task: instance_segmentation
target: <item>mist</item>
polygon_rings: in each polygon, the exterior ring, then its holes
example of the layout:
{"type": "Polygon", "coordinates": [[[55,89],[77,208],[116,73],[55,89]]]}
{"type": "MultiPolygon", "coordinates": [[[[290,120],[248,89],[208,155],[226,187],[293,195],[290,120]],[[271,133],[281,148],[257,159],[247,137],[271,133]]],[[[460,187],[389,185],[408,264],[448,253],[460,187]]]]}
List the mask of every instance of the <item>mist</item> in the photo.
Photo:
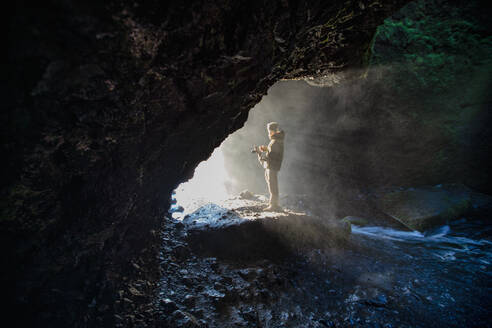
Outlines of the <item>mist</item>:
{"type": "Polygon", "coordinates": [[[485,122],[491,117],[487,110],[487,100],[490,96],[484,88],[475,88],[477,84],[483,83],[480,68],[470,71],[443,90],[420,88],[419,97],[414,95],[415,90],[400,90],[394,86],[401,80],[401,71],[409,68],[400,64],[375,67],[352,75],[365,77],[343,83],[326,86],[321,81],[281,81],[272,86],[262,100],[249,113],[248,119],[244,126],[226,139],[208,161],[217,161],[216,156],[221,156],[220,165],[224,167],[207,170],[197,169],[193,180],[202,180],[202,185],[212,187],[203,189],[201,205],[209,194],[209,201],[216,199],[210,191],[218,188],[205,181],[215,174],[215,182],[220,181],[228,196],[234,196],[245,190],[260,194],[267,194],[263,171],[255,155],[250,152],[253,145],[267,145],[269,141],[266,124],[272,121],[277,121],[286,134],[284,160],[279,174],[280,196],[288,201],[302,198],[316,204],[325,217],[353,215],[357,210],[353,203],[373,188],[396,187],[407,187],[445,183],[463,183],[479,189],[485,184],[482,178],[487,169],[479,163],[470,162],[470,158],[479,157],[483,152],[481,136],[488,133],[485,122]],[[456,89],[476,89],[467,100],[459,99],[456,89]],[[461,80],[466,78],[468,87],[460,84],[461,80]],[[471,170],[470,165],[478,166],[478,170],[471,170]],[[443,102],[443,92],[446,96],[443,102]]]}

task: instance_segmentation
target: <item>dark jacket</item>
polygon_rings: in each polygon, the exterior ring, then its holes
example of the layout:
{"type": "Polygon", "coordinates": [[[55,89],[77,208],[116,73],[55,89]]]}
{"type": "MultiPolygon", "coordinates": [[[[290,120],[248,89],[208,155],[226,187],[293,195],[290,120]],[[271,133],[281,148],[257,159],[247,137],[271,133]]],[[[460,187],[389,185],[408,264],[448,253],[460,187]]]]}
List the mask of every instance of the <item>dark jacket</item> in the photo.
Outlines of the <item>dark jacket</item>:
{"type": "Polygon", "coordinates": [[[271,136],[271,140],[268,146],[268,151],[266,155],[267,165],[267,169],[278,171],[280,170],[283,158],[284,148],[284,139],[285,135],[284,131],[279,131],[271,136]]]}

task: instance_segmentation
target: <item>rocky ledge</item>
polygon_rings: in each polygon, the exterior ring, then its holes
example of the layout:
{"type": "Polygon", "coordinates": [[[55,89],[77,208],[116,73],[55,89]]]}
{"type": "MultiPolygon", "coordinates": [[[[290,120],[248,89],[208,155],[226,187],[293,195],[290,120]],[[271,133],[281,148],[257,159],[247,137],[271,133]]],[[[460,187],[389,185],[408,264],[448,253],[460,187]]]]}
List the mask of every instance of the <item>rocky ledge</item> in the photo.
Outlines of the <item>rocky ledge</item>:
{"type": "Polygon", "coordinates": [[[311,216],[305,213],[286,209],[276,212],[262,211],[267,205],[259,200],[248,200],[237,198],[226,201],[220,205],[214,204],[205,205],[186,217],[183,222],[188,234],[188,241],[191,248],[198,254],[220,258],[247,261],[261,259],[280,260],[290,255],[303,253],[311,249],[323,249],[343,242],[350,235],[350,224],[343,222],[311,216]]]}
{"type": "MultiPolygon", "coordinates": [[[[161,258],[162,278],[157,292],[158,296],[153,308],[153,322],[133,318],[122,318],[125,324],[136,323],[140,325],[166,325],[172,327],[228,327],[232,325],[240,327],[254,327],[266,324],[283,325],[293,319],[299,324],[310,321],[298,306],[289,301],[291,293],[296,293],[298,282],[296,277],[304,275],[310,265],[307,259],[325,254],[333,253],[337,246],[350,243],[350,224],[313,216],[306,213],[286,208],[277,212],[264,211],[266,200],[263,196],[237,197],[221,202],[202,206],[181,220],[168,218],[163,234],[164,243],[161,258]],[[272,320],[272,311],[276,312],[285,305],[290,308],[272,320]]],[[[314,322],[315,327],[324,327],[318,322],[314,322]]],[[[318,283],[321,278],[317,276],[313,284],[318,283]]]]}

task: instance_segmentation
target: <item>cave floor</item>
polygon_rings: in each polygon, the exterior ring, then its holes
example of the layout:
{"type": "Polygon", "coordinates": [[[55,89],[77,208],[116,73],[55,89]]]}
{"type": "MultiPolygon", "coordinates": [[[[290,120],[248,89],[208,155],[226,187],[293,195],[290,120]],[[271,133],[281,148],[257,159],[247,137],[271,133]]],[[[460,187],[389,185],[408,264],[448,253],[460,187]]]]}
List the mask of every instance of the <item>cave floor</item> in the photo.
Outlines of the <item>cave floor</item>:
{"type": "MultiPolygon", "coordinates": [[[[230,208],[224,208],[224,204],[205,206],[183,220],[166,219],[163,231],[163,243],[160,259],[162,275],[153,302],[155,312],[149,325],[177,327],[438,327],[491,326],[488,317],[492,303],[491,291],[492,231],[480,218],[464,218],[423,234],[380,227],[364,227],[352,226],[352,233],[348,238],[325,247],[318,246],[282,250],[282,243],[270,242],[261,243],[260,238],[269,238],[254,229],[237,231],[237,212],[220,224],[196,220],[197,216],[222,218],[233,208],[248,212],[250,216],[244,220],[261,220],[266,217],[285,216],[289,211],[279,214],[262,212],[262,200],[248,200],[245,207],[229,202],[230,208]],[[203,232],[212,230],[231,235],[227,241],[230,246],[209,241],[220,239],[219,235],[197,234],[197,229],[203,232]],[[237,248],[234,244],[241,244],[250,237],[258,246],[252,250],[251,245],[237,248]]],[[[302,216],[307,214],[291,211],[302,216]]]]}

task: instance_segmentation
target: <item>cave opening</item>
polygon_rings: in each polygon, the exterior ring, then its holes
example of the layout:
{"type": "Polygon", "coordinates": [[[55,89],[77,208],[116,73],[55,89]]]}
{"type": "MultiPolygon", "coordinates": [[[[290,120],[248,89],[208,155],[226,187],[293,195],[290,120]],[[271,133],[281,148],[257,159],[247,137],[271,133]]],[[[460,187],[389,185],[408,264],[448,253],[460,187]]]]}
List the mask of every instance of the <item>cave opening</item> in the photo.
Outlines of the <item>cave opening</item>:
{"type": "Polygon", "coordinates": [[[305,194],[309,192],[314,193],[313,188],[306,179],[317,169],[313,163],[316,159],[316,153],[320,153],[319,149],[308,154],[306,147],[310,149],[323,146],[311,144],[307,139],[322,130],[324,135],[329,134],[329,128],[323,125],[329,120],[336,122],[342,121],[344,102],[336,98],[335,102],[340,104],[334,108],[326,108],[328,98],[334,95],[326,93],[328,89],[310,84],[305,81],[281,81],[272,86],[258,104],[249,111],[248,118],[243,127],[229,135],[212,153],[209,158],[197,166],[191,179],[180,184],[173,192],[170,211],[173,217],[182,218],[207,203],[221,204],[228,198],[238,196],[242,193],[250,193],[259,196],[264,202],[268,197],[268,190],[262,167],[253,151],[254,146],[265,145],[269,143],[267,124],[275,121],[286,136],[284,158],[278,175],[281,201],[289,197],[288,194],[305,194]],[[323,119],[318,113],[319,119],[313,118],[320,109],[324,113],[323,119]],[[304,179],[304,183],[299,182],[304,179]]]}
{"type": "MultiPolygon", "coordinates": [[[[198,165],[193,178],[176,189],[172,224],[184,226],[183,232],[173,232],[187,242],[188,252],[179,247],[174,256],[185,265],[184,276],[167,277],[160,287],[165,298],[176,299],[196,289],[201,304],[207,304],[207,299],[226,303],[229,291],[234,290],[272,304],[256,310],[263,322],[268,322],[270,314],[279,323],[285,316],[302,321],[303,315],[294,316],[295,308],[314,309],[319,317],[330,312],[333,299],[350,305],[340,311],[350,316],[367,307],[385,308],[404,303],[398,310],[411,322],[410,313],[418,312],[425,317],[428,310],[414,295],[426,295],[427,300],[439,299],[436,309],[451,306],[457,302],[472,304],[467,292],[480,296],[487,279],[479,278],[472,287],[459,281],[463,266],[469,273],[485,275],[492,257],[491,228],[486,222],[490,216],[491,197],[472,189],[456,178],[455,167],[436,174],[422,158],[431,157],[433,166],[443,167],[442,158],[434,147],[439,149],[444,138],[454,152],[460,152],[464,144],[454,144],[437,122],[429,126],[418,124],[436,114],[427,112],[427,100],[381,97],[389,91],[381,76],[388,67],[368,71],[367,78],[329,86],[309,81],[283,81],[276,83],[251,111],[244,126],[228,136],[207,160],[198,165]],[[266,126],[271,121],[278,122],[285,132],[284,161],[279,176],[281,214],[264,212],[268,199],[262,168],[250,150],[252,145],[265,144],[268,140],[266,126]],[[201,278],[194,287],[185,287],[170,294],[168,290],[195,275],[201,278]],[[466,292],[455,291],[444,295],[431,287],[437,284],[449,288],[460,283],[466,292]],[[213,272],[218,273],[223,280],[215,282],[213,272]],[[282,314],[283,308],[289,308],[288,314],[282,314]]],[[[481,136],[484,130],[476,127],[475,118],[461,119],[469,135],[481,136]]],[[[249,300],[233,302],[239,314],[248,312],[249,300]]],[[[370,314],[371,320],[382,321],[385,314],[370,314]]],[[[446,313],[440,313],[437,320],[448,321],[446,313]]],[[[467,157],[455,160],[466,165],[467,157]]],[[[470,182],[480,183],[470,175],[470,182]]],[[[339,320],[337,314],[329,320],[339,320]]]]}
{"type": "Polygon", "coordinates": [[[2,171],[1,260],[7,312],[20,326],[87,327],[237,327],[453,326],[490,326],[492,244],[491,105],[492,48],[490,18],[483,1],[426,0],[350,1],[192,2],[188,7],[177,1],[112,1],[102,4],[54,0],[42,8],[27,1],[17,2],[7,21],[9,31],[1,150],[7,169],[2,171]],[[284,161],[279,176],[281,211],[266,211],[266,180],[251,146],[269,143],[265,124],[275,120],[286,133],[284,161]],[[174,188],[174,203],[168,216],[170,196],[174,188]],[[195,178],[179,186],[195,170],[195,178]]]}
{"type": "Polygon", "coordinates": [[[221,202],[231,195],[227,188],[229,177],[225,169],[224,156],[222,146],[220,146],[214,150],[209,159],[200,163],[195,169],[193,178],[188,181],[182,183],[173,191],[170,211],[174,218],[181,218],[185,215],[210,202],[221,202]]]}
{"type": "MultiPolygon", "coordinates": [[[[167,261],[178,261],[185,268],[161,282],[160,290],[165,300],[190,297],[185,293],[195,293],[202,307],[229,304],[229,320],[247,321],[251,302],[265,303],[254,310],[262,322],[285,322],[285,317],[301,323],[306,317],[301,312],[314,311],[316,317],[328,317],[327,322],[337,322],[371,308],[396,308],[403,320],[414,323],[413,314],[419,313],[427,323],[429,305],[436,310],[438,322],[447,322],[450,316],[441,310],[457,303],[476,306],[477,302],[469,297],[469,293],[488,299],[483,293],[492,259],[492,231],[489,224],[491,196],[477,191],[485,185],[477,171],[469,170],[470,158],[467,154],[482,152],[479,141],[469,148],[469,140],[479,140],[487,132],[483,125],[476,122],[485,116],[488,96],[481,89],[471,96],[479,101],[478,108],[456,107],[455,86],[449,86],[447,103],[443,102],[442,94],[433,91],[419,90],[428,97],[415,97],[414,90],[395,90],[390,81],[398,81],[401,68],[394,64],[370,68],[362,78],[337,84],[325,84],[323,79],[278,81],[250,112],[244,126],[228,136],[207,160],[198,165],[193,178],[176,188],[173,199],[171,226],[176,228],[171,234],[188,248],[177,245],[167,261]],[[285,132],[284,159],[279,176],[281,214],[264,210],[268,200],[263,170],[250,147],[267,143],[267,122],[277,121],[285,132]],[[472,286],[461,279],[464,266],[468,277],[479,275],[472,286]],[[228,300],[231,290],[239,290],[243,298],[237,302],[228,300]],[[332,315],[334,299],[345,307],[335,306],[343,315],[332,315]],[[445,153],[461,154],[449,162],[445,153]],[[429,112],[428,106],[435,101],[440,103],[429,112]],[[457,284],[463,288],[451,291],[457,284]],[[221,277],[217,283],[215,274],[221,277]]],[[[372,312],[365,317],[378,323],[389,318],[382,312],[372,312]]],[[[480,84],[482,76],[478,70],[468,76],[470,85],[480,84]]],[[[477,310],[478,321],[485,322],[484,311],[477,310]]]]}

